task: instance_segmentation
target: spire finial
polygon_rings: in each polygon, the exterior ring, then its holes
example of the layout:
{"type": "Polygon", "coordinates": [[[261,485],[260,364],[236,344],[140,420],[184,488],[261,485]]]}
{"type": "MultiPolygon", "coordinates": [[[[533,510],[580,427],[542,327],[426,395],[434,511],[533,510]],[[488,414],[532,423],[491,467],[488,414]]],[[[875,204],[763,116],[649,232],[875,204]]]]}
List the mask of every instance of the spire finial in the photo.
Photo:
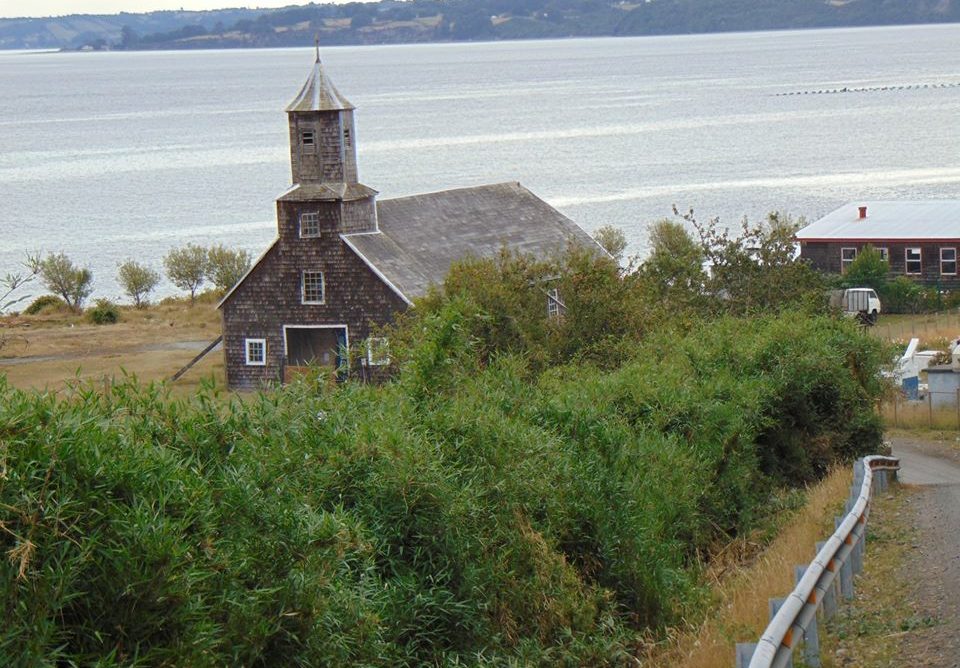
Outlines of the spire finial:
{"type": "Polygon", "coordinates": [[[316,62],[319,63],[320,62],[319,41],[319,33],[315,33],[315,38],[316,58],[316,62]]]}

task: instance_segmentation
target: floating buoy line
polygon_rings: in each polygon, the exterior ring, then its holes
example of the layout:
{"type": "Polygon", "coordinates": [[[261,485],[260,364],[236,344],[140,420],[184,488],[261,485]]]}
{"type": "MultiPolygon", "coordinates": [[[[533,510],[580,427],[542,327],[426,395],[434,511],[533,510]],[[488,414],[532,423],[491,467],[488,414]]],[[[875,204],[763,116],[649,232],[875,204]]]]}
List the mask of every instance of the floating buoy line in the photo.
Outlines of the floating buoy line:
{"type": "Polygon", "coordinates": [[[846,87],[831,89],[793,91],[776,93],[775,96],[809,95],[822,94],[865,93],[907,90],[933,89],[954,88],[960,87],[960,82],[950,82],[946,83],[934,83],[880,86],[866,87],[846,87]]]}

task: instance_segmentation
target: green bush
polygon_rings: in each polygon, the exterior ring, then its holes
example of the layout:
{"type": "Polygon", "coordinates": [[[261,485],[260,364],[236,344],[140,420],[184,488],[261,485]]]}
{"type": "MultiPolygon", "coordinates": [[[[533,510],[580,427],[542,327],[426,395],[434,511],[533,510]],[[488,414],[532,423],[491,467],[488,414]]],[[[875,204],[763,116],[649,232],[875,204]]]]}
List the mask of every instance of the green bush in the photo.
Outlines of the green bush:
{"type": "Polygon", "coordinates": [[[100,325],[117,323],[120,318],[119,308],[112,302],[106,299],[98,299],[93,307],[87,310],[87,319],[94,324],[100,325]]]}
{"type": "Polygon", "coordinates": [[[59,309],[66,306],[65,302],[60,298],[55,295],[48,294],[39,296],[31,302],[23,312],[27,315],[37,315],[43,312],[59,309]]]}
{"type": "Polygon", "coordinates": [[[778,318],[725,319],[631,346],[629,360],[614,370],[573,362],[535,374],[527,356],[486,350],[467,325],[480,314],[462,300],[417,317],[417,343],[390,349],[401,368],[396,382],[379,388],[349,384],[332,391],[304,383],[239,400],[223,399],[208,389],[189,399],[174,400],[160,387],[121,382],[104,395],[94,386],[80,386],[67,395],[15,392],[0,379],[0,445],[7,472],[0,484],[4,529],[0,534],[0,595],[8,610],[0,636],[0,665],[157,665],[625,665],[639,630],[656,629],[696,614],[703,601],[701,562],[718,546],[757,527],[779,485],[803,486],[833,463],[875,449],[880,435],[873,405],[879,391],[880,345],[850,322],[789,312],[778,318]]]}

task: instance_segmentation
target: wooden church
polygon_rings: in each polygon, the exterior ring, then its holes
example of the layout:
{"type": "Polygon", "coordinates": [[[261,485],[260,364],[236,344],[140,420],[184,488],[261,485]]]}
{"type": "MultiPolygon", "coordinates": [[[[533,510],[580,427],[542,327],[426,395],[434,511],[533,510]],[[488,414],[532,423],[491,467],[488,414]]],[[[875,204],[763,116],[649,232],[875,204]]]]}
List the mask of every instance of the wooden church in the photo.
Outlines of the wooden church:
{"type": "Polygon", "coordinates": [[[220,304],[227,378],[230,388],[252,388],[284,381],[301,368],[320,364],[344,373],[350,352],[374,378],[390,362],[386,340],[371,338],[372,327],[387,324],[397,312],[408,308],[434,284],[442,283],[452,263],[460,258],[495,256],[503,247],[544,258],[572,243],[598,247],[580,227],[517,183],[504,183],[377,201],[375,190],[359,182],[353,105],[339,93],[324,71],[318,52],[314,67],[302,90],[287,108],[293,185],[277,199],[278,237],[220,304]]]}

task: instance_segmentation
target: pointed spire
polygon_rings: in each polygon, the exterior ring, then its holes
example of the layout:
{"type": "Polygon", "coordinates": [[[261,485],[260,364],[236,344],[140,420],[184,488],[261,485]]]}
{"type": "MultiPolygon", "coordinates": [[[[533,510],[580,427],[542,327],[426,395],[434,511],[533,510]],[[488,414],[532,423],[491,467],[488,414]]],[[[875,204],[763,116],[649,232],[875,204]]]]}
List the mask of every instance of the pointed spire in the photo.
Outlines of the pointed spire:
{"type": "Polygon", "coordinates": [[[356,108],[345,98],[341,95],[325,72],[319,56],[319,37],[316,41],[316,59],[312,72],[294,101],[286,108],[286,112],[319,111],[331,111],[352,110],[356,108]]]}

